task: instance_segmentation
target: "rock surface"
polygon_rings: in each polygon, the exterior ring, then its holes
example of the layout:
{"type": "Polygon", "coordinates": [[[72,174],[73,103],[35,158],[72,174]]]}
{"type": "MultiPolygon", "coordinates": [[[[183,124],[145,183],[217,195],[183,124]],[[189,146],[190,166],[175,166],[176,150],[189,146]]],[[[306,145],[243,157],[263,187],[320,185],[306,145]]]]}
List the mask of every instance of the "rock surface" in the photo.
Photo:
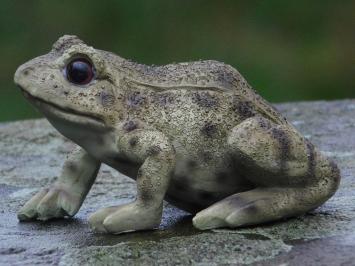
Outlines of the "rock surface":
{"type": "Polygon", "coordinates": [[[17,223],[16,212],[39,188],[49,185],[57,177],[66,154],[72,149],[73,145],[53,129],[46,120],[31,120],[0,124],[0,265],[90,265],[94,264],[115,265],[150,265],[154,264],[169,265],[215,265],[226,264],[241,265],[245,264],[258,265],[355,265],[355,100],[344,101],[277,104],[278,109],[287,116],[298,129],[325,153],[337,162],[342,172],[341,186],[335,196],[318,209],[304,216],[266,225],[235,230],[222,229],[202,232],[193,228],[191,222],[192,216],[166,203],[162,223],[159,230],[125,234],[116,236],[95,234],[89,230],[87,220],[88,214],[100,208],[133,200],[135,193],[135,183],[108,167],[102,167],[97,180],[78,214],[72,219],[64,219],[47,222],[39,222],[17,223]]]}

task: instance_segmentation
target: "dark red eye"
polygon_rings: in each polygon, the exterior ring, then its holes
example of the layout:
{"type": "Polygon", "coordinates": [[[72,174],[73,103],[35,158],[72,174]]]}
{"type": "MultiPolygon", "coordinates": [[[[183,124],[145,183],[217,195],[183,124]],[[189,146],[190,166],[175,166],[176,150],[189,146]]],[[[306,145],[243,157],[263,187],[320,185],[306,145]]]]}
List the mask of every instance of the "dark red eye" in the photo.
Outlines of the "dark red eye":
{"type": "Polygon", "coordinates": [[[83,85],[90,83],[94,77],[94,69],[91,63],[87,59],[81,58],[77,58],[73,60],[66,66],[66,75],[68,80],[74,84],[83,85]]]}

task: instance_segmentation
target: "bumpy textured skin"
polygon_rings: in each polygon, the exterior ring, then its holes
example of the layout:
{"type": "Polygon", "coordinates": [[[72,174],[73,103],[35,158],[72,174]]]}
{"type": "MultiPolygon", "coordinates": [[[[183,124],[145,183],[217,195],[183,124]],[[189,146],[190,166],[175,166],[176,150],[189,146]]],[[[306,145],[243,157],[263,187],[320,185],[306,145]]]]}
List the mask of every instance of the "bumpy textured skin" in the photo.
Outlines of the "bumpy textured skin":
{"type": "Polygon", "coordinates": [[[216,61],[204,61],[156,66],[148,66],[134,63],[111,53],[92,48],[76,37],[66,35],[59,39],[48,54],[31,60],[18,68],[14,79],[30,102],[43,113],[56,129],[80,146],[68,158],[64,165],[62,174],[53,186],[38,193],[17,213],[20,221],[32,219],[46,220],[57,217],[72,216],[78,211],[96,176],[101,163],[105,163],[137,181],[137,199],[129,204],[102,209],[93,214],[88,221],[95,231],[117,233],[156,228],[161,220],[163,198],[182,209],[196,214],[193,220],[194,226],[200,229],[253,225],[302,214],[319,206],[332,196],[337,189],[340,179],[339,170],[333,162],[325,157],[269,104],[254,91],[235,68],[216,61]],[[86,86],[80,86],[70,83],[63,74],[66,65],[73,57],[86,57],[96,68],[96,78],[86,86]]]}

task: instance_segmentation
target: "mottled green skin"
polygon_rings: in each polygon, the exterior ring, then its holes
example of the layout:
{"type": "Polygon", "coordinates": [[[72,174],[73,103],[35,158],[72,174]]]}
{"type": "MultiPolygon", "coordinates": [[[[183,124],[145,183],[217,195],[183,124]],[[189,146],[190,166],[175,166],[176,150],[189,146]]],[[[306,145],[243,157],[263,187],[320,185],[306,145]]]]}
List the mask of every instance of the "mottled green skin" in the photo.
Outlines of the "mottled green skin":
{"type": "Polygon", "coordinates": [[[319,153],[311,143],[298,133],[293,126],[251,88],[237,70],[228,65],[215,61],[204,61],[157,66],[144,66],[121,58],[116,55],[89,47],[75,36],[64,36],[55,43],[51,52],[20,66],[15,75],[15,80],[31,103],[42,112],[57,130],[79,145],[64,165],[63,172],[52,188],[40,192],[19,211],[19,220],[38,219],[45,220],[56,217],[71,216],[78,211],[97,174],[102,162],[137,180],[137,196],[134,202],[124,205],[102,209],[92,215],[89,220],[92,228],[98,231],[115,233],[154,228],[160,224],[163,198],[179,207],[196,214],[192,222],[198,228],[235,227],[266,222],[301,214],[317,207],[333,195],[338,186],[340,178],[336,165],[319,153]],[[84,57],[92,62],[96,70],[95,80],[84,86],[74,85],[67,80],[63,70],[68,62],[75,57],[84,57]]]}

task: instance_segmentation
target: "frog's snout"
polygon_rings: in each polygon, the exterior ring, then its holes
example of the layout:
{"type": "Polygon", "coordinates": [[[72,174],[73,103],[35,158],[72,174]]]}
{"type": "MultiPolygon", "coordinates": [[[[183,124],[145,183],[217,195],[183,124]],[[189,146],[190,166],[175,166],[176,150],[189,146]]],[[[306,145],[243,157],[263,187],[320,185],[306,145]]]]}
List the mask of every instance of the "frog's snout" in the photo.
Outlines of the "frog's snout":
{"type": "Polygon", "coordinates": [[[14,83],[19,87],[22,89],[21,84],[20,86],[20,82],[22,78],[22,77],[24,74],[24,69],[22,64],[20,67],[18,67],[14,75],[14,83]]]}
{"type": "Polygon", "coordinates": [[[25,82],[29,80],[29,76],[31,71],[30,66],[26,63],[24,64],[19,66],[16,71],[14,75],[14,83],[23,91],[25,91],[27,87],[25,82]]]}

